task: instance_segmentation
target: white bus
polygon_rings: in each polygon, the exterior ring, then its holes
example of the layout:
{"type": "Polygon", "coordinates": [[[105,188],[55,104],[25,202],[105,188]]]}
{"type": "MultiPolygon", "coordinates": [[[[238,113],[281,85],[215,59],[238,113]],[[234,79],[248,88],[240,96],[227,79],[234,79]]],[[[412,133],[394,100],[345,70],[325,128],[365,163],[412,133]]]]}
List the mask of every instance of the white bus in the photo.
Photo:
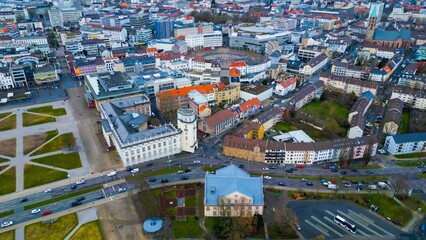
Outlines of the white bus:
{"type": "Polygon", "coordinates": [[[348,222],[342,217],[338,215],[336,215],[334,219],[335,222],[349,231],[353,233],[356,233],[356,227],[355,225],[348,222]]]}

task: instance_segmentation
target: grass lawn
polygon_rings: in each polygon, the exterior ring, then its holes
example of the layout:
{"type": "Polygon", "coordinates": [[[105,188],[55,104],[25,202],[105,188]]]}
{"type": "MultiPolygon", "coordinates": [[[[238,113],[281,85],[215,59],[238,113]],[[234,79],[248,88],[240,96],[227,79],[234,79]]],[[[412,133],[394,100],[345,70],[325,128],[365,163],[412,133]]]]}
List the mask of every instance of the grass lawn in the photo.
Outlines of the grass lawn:
{"type": "Polygon", "coordinates": [[[6,165],[4,166],[0,166],[0,172],[7,168],[9,166],[6,165]]]}
{"type": "Polygon", "coordinates": [[[0,174],[0,195],[2,195],[10,193],[15,192],[16,188],[16,174],[15,167],[11,167],[10,169],[6,171],[2,174],[0,174]]]}
{"type": "Polygon", "coordinates": [[[422,213],[426,213],[426,206],[422,199],[418,196],[414,195],[410,196],[395,196],[404,203],[412,210],[417,212],[418,211],[418,207],[422,209],[422,213]]]}
{"type": "Polygon", "coordinates": [[[84,224],[74,233],[70,239],[71,240],[102,240],[104,239],[99,220],[94,220],[96,221],[89,222],[84,224]]]}
{"type": "Polygon", "coordinates": [[[52,169],[33,165],[27,164],[25,164],[24,169],[24,189],[26,189],[42,185],[60,180],[68,178],[67,177],[67,172],[52,169]]]}
{"type": "Polygon", "coordinates": [[[426,179],[426,174],[419,174],[418,176],[419,178],[423,178],[426,179]]]}
{"type": "Polygon", "coordinates": [[[174,206],[173,208],[166,208],[165,213],[167,216],[176,216],[177,212],[177,210],[174,206]]]}
{"type": "Polygon", "coordinates": [[[16,128],[16,116],[14,113],[13,115],[2,120],[0,120],[0,131],[4,131],[11,130],[16,128]]]}
{"type": "Polygon", "coordinates": [[[12,139],[8,139],[1,141],[0,142],[0,154],[3,155],[11,157],[15,157],[16,155],[16,138],[10,138],[12,139]]]}
{"type": "Polygon", "coordinates": [[[0,113],[0,120],[12,114],[11,112],[7,112],[5,113],[0,113]]]}
{"type": "Polygon", "coordinates": [[[140,174],[134,176],[130,176],[125,178],[127,182],[147,177],[151,177],[153,176],[165,174],[176,173],[177,171],[187,169],[184,167],[173,167],[169,169],[165,169],[157,170],[140,174]]]}
{"type": "Polygon", "coordinates": [[[8,161],[10,160],[3,158],[1,158],[0,156],[0,163],[10,162],[8,161]]]}
{"type": "Polygon", "coordinates": [[[25,240],[37,240],[41,239],[46,240],[51,240],[64,239],[70,231],[77,226],[78,222],[77,213],[72,213],[74,214],[69,214],[59,218],[56,222],[47,224],[40,222],[29,225],[25,227],[25,240]]]}
{"type": "Polygon", "coordinates": [[[61,108],[53,109],[53,106],[49,105],[50,106],[45,106],[41,107],[28,109],[27,111],[30,112],[44,114],[54,116],[59,116],[66,115],[67,113],[65,109],[66,108],[61,108]]]}
{"type": "Polygon", "coordinates": [[[75,141],[73,133],[65,133],[60,135],[53,140],[42,147],[30,155],[31,156],[57,151],[62,150],[66,148],[69,148],[75,145],[75,141]]]}
{"type": "Polygon", "coordinates": [[[73,169],[82,167],[80,157],[78,152],[72,152],[74,153],[62,154],[58,154],[47,156],[42,158],[32,159],[31,161],[60,168],[67,169],[73,169]]]}
{"type": "Polygon", "coordinates": [[[392,220],[403,226],[409,222],[412,217],[412,213],[408,210],[399,205],[395,200],[388,196],[384,194],[371,193],[371,194],[340,193],[321,193],[323,192],[313,193],[315,192],[306,193],[294,191],[288,191],[288,197],[294,198],[302,196],[308,199],[315,199],[317,195],[321,200],[327,199],[332,200],[348,200],[353,202],[367,209],[373,204],[379,208],[377,213],[385,218],[388,217],[392,220]]]}
{"type": "Polygon", "coordinates": [[[314,101],[309,103],[297,112],[302,116],[303,116],[302,112],[311,115],[313,120],[318,120],[321,124],[318,123],[314,125],[329,127],[332,132],[336,134],[345,136],[347,132],[347,128],[340,125],[337,123],[346,121],[349,113],[349,109],[345,108],[341,103],[334,101],[328,100],[323,101],[314,101]]]}
{"type": "Polygon", "coordinates": [[[3,233],[0,233],[0,239],[5,240],[15,240],[15,231],[13,230],[9,231],[3,233]]]}
{"type": "Polygon", "coordinates": [[[284,122],[279,122],[274,126],[274,130],[277,132],[281,131],[285,131],[287,132],[297,130],[297,127],[291,124],[292,123],[284,122]]]}
{"type": "Polygon", "coordinates": [[[400,134],[405,134],[409,133],[409,129],[410,113],[408,112],[403,112],[402,115],[402,122],[400,130],[400,134]]]}
{"type": "Polygon", "coordinates": [[[14,214],[15,211],[14,210],[10,210],[8,211],[0,212],[0,218],[2,218],[9,215],[14,214]]]}
{"type": "Polygon", "coordinates": [[[68,194],[53,198],[38,202],[28,205],[24,206],[24,208],[25,210],[32,209],[43,206],[49,204],[57,202],[62,200],[71,198],[79,196],[84,194],[102,189],[102,186],[96,186],[92,187],[79,191],[68,194]]]}
{"type": "Polygon", "coordinates": [[[40,115],[27,113],[24,113],[22,114],[23,118],[23,126],[25,127],[37,125],[52,122],[56,122],[56,119],[53,117],[44,116],[40,115]]]}
{"type": "Polygon", "coordinates": [[[196,197],[187,197],[189,198],[185,198],[185,206],[188,207],[195,207],[196,205],[196,197]]]}
{"type": "Polygon", "coordinates": [[[175,239],[176,238],[201,238],[203,235],[203,230],[200,228],[198,220],[195,219],[195,217],[186,217],[186,221],[175,221],[177,220],[172,221],[172,227],[175,239]]]}
{"type": "Polygon", "coordinates": [[[397,165],[403,167],[414,167],[422,164],[425,165],[426,165],[426,160],[422,161],[401,161],[394,163],[397,165]]]}
{"type": "Polygon", "coordinates": [[[58,135],[58,130],[51,130],[53,131],[48,131],[43,133],[31,135],[24,136],[24,153],[25,155],[31,152],[45,143],[57,135],[58,135]]]}
{"type": "Polygon", "coordinates": [[[417,158],[422,157],[426,157],[426,152],[421,152],[423,153],[412,153],[408,154],[394,155],[394,157],[401,159],[417,158]]]}
{"type": "Polygon", "coordinates": [[[172,191],[168,191],[164,193],[164,197],[167,199],[172,199],[176,198],[176,193],[173,189],[172,191]]]}

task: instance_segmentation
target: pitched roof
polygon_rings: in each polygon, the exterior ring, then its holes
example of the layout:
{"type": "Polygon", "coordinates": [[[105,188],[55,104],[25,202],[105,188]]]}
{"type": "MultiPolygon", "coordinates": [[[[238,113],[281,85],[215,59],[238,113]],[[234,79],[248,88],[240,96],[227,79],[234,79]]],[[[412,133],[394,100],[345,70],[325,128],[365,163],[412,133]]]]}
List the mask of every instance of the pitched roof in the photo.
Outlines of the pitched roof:
{"type": "Polygon", "coordinates": [[[246,112],[249,108],[253,108],[252,107],[260,104],[260,100],[257,98],[253,98],[245,102],[240,105],[240,108],[242,112],[246,112]]]}
{"type": "Polygon", "coordinates": [[[426,141],[426,132],[418,132],[418,133],[400,134],[392,136],[394,139],[395,143],[399,144],[400,143],[413,142],[426,141]]]}
{"type": "Polygon", "coordinates": [[[159,92],[158,95],[160,98],[160,99],[165,97],[168,96],[178,97],[182,96],[186,96],[191,90],[195,90],[201,93],[202,94],[207,94],[214,93],[214,89],[213,89],[212,85],[199,85],[197,86],[191,86],[185,87],[178,89],[173,89],[159,92]]]}
{"type": "Polygon", "coordinates": [[[389,31],[380,29],[376,29],[374,33],[373,40],[386,41],[395,41],[399,38],[400,38],[407,41],[411,40],[411,34],[409,30],[401,29],[403,30],[395,31],[389,31]]]}
{"type": "Polygon", "coordinates": [[[296,79],[293,77],[290,78],[280,83],[280,85],[284,88],[286,88],[294,84],[295,82],[296,84],[296,79]]]}
{"type": "Polygon", "coordinates": [[[253,199],[252,205],[264,205],[263,185],[263,181],[261,177],[251,177],[248,173],[236,166],[231,164],[231,165],[217,170],[215,174],[212,174],[207,172],[205,178],[205,205],[215,206],[219,205],[219,200],[223,197],[232,193],[237,192],[253,199]]]}
{"type": "Polygon", "coordinates": [[[208,126],[213,127],[229,119],[235,118],[234,117],[234,115],[232,111],[228,109],[227,109],[217,112],[213,115],[205,119],[204,121],[208,126]]]}

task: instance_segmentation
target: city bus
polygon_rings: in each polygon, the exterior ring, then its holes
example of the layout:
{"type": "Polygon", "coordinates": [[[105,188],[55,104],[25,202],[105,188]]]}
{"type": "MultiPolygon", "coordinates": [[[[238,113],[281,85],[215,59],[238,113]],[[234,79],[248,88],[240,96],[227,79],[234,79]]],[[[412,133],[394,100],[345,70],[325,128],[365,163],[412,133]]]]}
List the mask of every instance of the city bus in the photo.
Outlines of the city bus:
{"type": "Polygon", "coordinates": [[[350,223],[347,221],[342,217],[338,215],[336,215],[334,219],[335,222],[343,227],[349,231],[353,233],[356,233],[356,227],[355,225],[350,223]]]}

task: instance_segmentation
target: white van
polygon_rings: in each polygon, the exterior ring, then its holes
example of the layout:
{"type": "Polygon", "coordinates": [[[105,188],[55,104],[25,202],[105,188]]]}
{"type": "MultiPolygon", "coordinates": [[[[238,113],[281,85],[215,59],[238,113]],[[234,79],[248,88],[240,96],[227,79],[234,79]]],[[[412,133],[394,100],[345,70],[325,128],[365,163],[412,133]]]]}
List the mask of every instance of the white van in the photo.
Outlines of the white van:
{"type": "Polygon", "coordinates": [[[328,184],[328,188],[331,189],[338,189],[338,186],[335,184],[328,184]]]}

